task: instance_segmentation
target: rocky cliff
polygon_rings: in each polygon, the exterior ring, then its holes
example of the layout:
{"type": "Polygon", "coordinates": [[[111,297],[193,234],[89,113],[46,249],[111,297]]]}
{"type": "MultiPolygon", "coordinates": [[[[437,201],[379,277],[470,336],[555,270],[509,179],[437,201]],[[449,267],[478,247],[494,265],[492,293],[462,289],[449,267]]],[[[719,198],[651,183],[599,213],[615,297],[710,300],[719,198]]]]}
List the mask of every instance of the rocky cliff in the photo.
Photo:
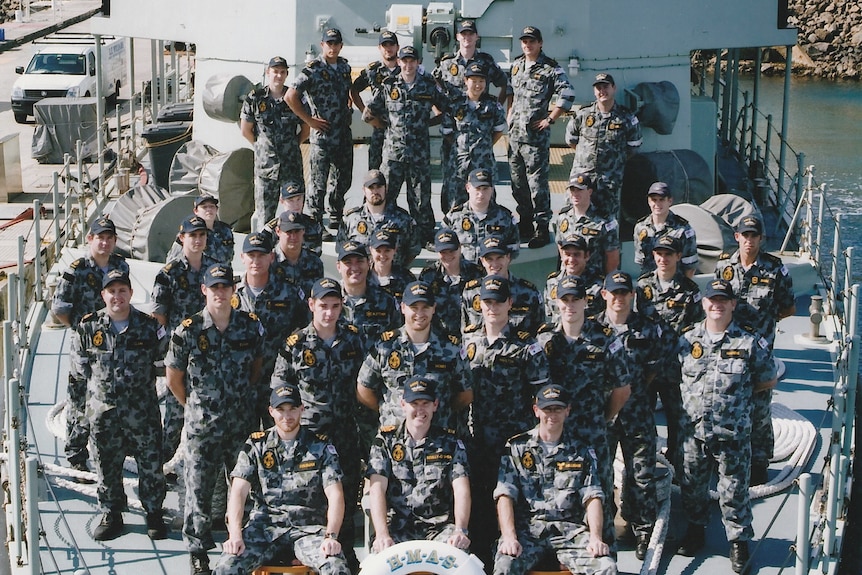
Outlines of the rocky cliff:
{"type": "Polygon", "coordinates": [[[862,3],[855,0],[790,0],[789,4],[791,15],[788,20],[789,25],[799,28],[797,49],[794,55],[794,72],[798,74],[818,76],[833,79],[862,79],[862,3]]]}

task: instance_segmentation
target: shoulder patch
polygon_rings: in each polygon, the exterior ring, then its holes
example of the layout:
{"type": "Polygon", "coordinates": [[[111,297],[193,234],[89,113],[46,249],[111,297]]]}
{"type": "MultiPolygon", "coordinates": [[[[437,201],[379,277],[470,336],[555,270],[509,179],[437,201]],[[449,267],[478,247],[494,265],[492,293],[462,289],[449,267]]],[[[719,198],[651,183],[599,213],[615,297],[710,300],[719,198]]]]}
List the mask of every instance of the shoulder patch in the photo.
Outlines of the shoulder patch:
{"type": "Polygon", "coordinates": [[[482,280],[476,279],[474,279],[469,281],[465,284],[464,289],[471,289],[476,287],[480,285],[481,281],[482,280]]]}
{"type": "Polygon", "coordinates": [[[356,206],[352,208],[351,208],[346,211],[345,211],[344,215],[350,215],[354,213],[356,213],[362,210],[362,206],[356,206]]]}
{"type": "Polygon", "coordinates": [[[255,440],[259,440],[263,439],[266,435],[266,431],[257,431],[250,434],[250,439],[255,440]]]}
{"type": "Polygon", "coordinates": [[[81,322],[91,321],[89,320],[95,319],[96,315],[96,313],[94,312],[90,312],[85,315],[81,318],[81,322]]]}
{"type": "Polygon", "coordinates": [[[464,327],[464,333],[471,333],[476,331],[482,327],[478,324],[470,324],[464,327]]]}
{"type": "Polygon", "coordinates": [[[188,317],[181,322],[181,325],[184,327],[188,327],[192,325],[193,321],[192,317],[188,317]]]}
{"type": "Polygon", "coordinates": [[[391,433],[396,430],[396,426],[394,425],[387,425],[381,427],[380,430],[381,433],[391,433]]]}
{"type": "Polygon", "coordinates": [[[378,60],[369,64],[367,67],[368,70],[374,70],[383,65],[382,64],[379,60],[378,60]]]}
{"type": "Polygon", "coordinates": [[[390,330],[385,332],[380,336],[382,341],[386,342],[390,340],[394,336],[395,332],[392,330],[390,330]]]}
{"type": "Polygon", "coordinates": [[[723,252],[722,252],[719,257],[718,259],[721,260],[729,259],[730,258],[732,254],[731,253],[723,252]]]}
{"type": "Polygon", "coordinates": [[[518,283],[524,286],[533,290],[537,289],[535,285],[536,284],[534,284],[528,280],[522,278],[518,278],[518,283]]]}
{"type": "Polygon", "coordinates": [[[328,435],[327,435],[323,433],[317,433],[315,434],[318,439],[322,441],[327,442],[329,441],[328,435]]]}
{"type": "Polygon", "coordinates": [[[526,331],[518,331],[517,334],[518,339],[524,341],[530,338],[530,333],[526,331]]]}
{"type": "Polygon", "coordinates": [[[358,333],[359,332],[358,327],[353,324],[348,323],[346,326],[348,330],[354,333],[358,333]]]}
{"type": "Polygon", "coordinates": [[[449,334],[448,336],[447,336],[450,342],[455,345],[460,345],[460,338],[454,335],[449,334]]]}
{"type": "Polygon", "coordinates": [[[71,269],[76,269],[79,267],[86,261],[85,258],[81,257],[72,262],[70,266],[71,269]]]}

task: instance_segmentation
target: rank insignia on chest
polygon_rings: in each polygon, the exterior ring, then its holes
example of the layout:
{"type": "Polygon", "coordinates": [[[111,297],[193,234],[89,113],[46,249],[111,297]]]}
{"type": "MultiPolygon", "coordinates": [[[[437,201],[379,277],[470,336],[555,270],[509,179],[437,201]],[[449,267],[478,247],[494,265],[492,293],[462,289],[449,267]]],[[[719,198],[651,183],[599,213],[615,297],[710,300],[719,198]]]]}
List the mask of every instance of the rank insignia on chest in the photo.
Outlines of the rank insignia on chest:
{"type": "Polygon", "coordinates": [[[401,360],[400,356],[397,351],[392,351],[389,357],[387,362],[388,366],[392,369],[398,369],[401,365],[401,360]]]}
{"type": "Polygon", "coordinates": [[[87,279],[86,280],[87,284],[91,287],[96,287],[97,285],[97,280],[95,274],[92,274],[92,273],[87,275],[87,279]]]}
{"type": "Polygon", "coordinates": [[[263,112],[266,111],[267,107],[266,103],[264,102],[260,102],[258,108],[259,112],[263,112]]]}
{"type": "Polygon", "coordinates": [[[231,298],[230,304],[232,308],[237,309],[239,306],[240,302],[238,294],[234,293],[231,298]]]}
{"type": "Polygon", "coordinates": [[[653,295],[652,290],[650,286],[644,286],[643,291],[644,296],[647,300],[651,300],[653,299],[653,295]]]}
{"type": "Polygon", "coordinates": [[[468,359],[472,361],[474,359],[476,352],[476,345],[475,343],[471,343],[467,346],[466,351],[466,355],[468,359]]]}
{"type": "Polygon", "coordinates": [[[563,219],[563,220],[560,224],[559,228],[561,233],[565,233],[569,228],[569,223],[567,219],[563,219]]]}
{"type": "Polygon", "coordinates": [[[405,449],[403,445],[398,443],[392,447],[391,454],[393,461],[398,462],[403,461],[406,455],[405,449]]]}
{"type": "Polygon", "coordinates": [[[463,218],[461,226],[464,231],[469,231],[473,228],[472,222],[467,218],[463,218]]]}
{"type": "Polygon", "coordinates": [[[316,365],[316,358],[314,354],[311,349],[307,349],[303,351],[303,360],[306,365],[310,367],[316,365]]]}
{"type": "Polygon", "coordinates": [[[726,266],[722,272],[722,279],[723,279],[727,281],[731,281],[734,277],[734,271],[732,267],[730,266],[726,266]]]}
{"type": "Polygon", "coordinates": [[[608,127],[609,130],[618,130],[622,128],[622,124],[618,123],[610,123],[608,127]]]}
{"type": "Polygon", "coordinates": [[[393,87],[389,94],[391,100],[398,100],[400,97],[400,93],[398,89],[393,87]]]}
{"type": "Polygon", "coordinates": [[[101,347],[104,341],[104,337],[102,331],[100,330],[95,333],[92,340],[94,346],[101,347]]]}
{"type": "Polygon", "coordinates": [[[365,235],[368,230],[367,224],[364,221],[360,221],[357,225],[357,233],[365,235]]]}
{"type": "Polygon", "coordinates": [[[521,463],[524,469],[532,471],[535,467],[535,459],[533,455],[530,451],[526,451],[521,457],[521,463]]]}
{"type": "Polygon", "coordinates": [[[595,122],[595,118],[591,115],[589,115],[586,119],[585,123],[587,127],[591,127],[593,126],[595,122]]]}
{"type": "Polygon", "coordinates": [[[262,463],[265,469],[269,470],[273,468],[276,462],[274,452],[268,449],[263,455],[262,459],[262,463]]]}
{"type": "Polygon", "coordinates": [[[202,333],[199,337],[198,342],[198,347],[200,351],[205,352],[207,351],[209,347],[209,343],[207,337],[203,334],[202,333]]]}
{"type": "Polygon", "coordinates": [[[557,471],[580,471],[583,466],[582,462],[576,461],[563,461],[559,462],[556,462],[556,467],[557,471]]]}
{"type": "Polygon", "coordinates": [[[700,359],[703,355],[703,348],[700,342],[695,342],[692,347],[691,352],[691,356],[695,359],[700,359]]]}

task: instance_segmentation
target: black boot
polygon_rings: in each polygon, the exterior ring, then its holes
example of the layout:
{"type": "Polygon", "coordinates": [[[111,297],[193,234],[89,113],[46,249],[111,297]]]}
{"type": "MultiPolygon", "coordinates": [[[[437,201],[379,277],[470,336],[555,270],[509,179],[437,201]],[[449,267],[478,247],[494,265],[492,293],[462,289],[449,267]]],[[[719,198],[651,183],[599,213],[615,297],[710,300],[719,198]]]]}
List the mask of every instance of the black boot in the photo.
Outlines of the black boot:
{"type": "Polygon", "coordinates": [[[203,551],[204,552],[194,552],[190,553],[191,575],[211,575],[211,572],[209,558],[207,552],[203,551]]]}
{"type": "Polygon", "coordinates": [[[742,573],[745,569],[749,561],[749,550],[747,541],[732,541],[730,544],[730,551],[729,556],[732,569],[735,573],[742,573]]]}
{"type": "Polygon", "coordinates": [[[112,511],[104,514],[99,524],[95,529],[93,533],[93,539],[97,541],[103,541],[112,540],[120,536],[124,530],[123,518],[121,513],[112,511]]]}
{"type": "Polygon", "coordinates": [[[750,475],[750,486],[762,485],[768,483],[768,464],[757,464],[753,463],[751,466],[750,475]]]}
{"type": "Polygon", "coordinates": [[[637,559],[642,561],[645,559],[649,546],[650,539],[650,535],[645,533],[641,533],[636,535],[636,547],[635,551],[637,559]]]}
{"type": "Polygon", "coordinates": [[[521,218],[518,224],[519,234],[521,242],[527,241],[533,237],[534,233],[534,229],[532,219],[521,218]]]}
{"type": "Polygon", "coordinates": [[[527,246],[531,249],[538,249],[550,243],[550,235],[547,224],[539,224],[533,237],[529,241],[527,246]]]}
{"type": "Polygon", "coordinates": [[[705,545],[705,526],[697,525],[689,523],[686,534],[682,542],[677,551],[681,555],[690,557],[694,557],[697,553],[705,545]]]}
{"type": "Polygon", "coordinates": [[[161,510],[158,510],[147,514],[146,518],[147,532],[148,537],[152,540],[162,540],[167,538],[167,528],[163,520],[163,514],[161,510]]]}

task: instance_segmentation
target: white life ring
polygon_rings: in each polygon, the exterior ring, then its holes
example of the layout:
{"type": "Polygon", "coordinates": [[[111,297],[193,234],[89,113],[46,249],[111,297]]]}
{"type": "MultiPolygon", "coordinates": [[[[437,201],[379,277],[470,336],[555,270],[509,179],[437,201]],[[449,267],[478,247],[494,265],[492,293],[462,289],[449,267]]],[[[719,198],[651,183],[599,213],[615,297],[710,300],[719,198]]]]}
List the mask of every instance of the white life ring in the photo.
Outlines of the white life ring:
{"type": "Polygon", "coordinates": [[[443,542],[419,540],[401,542],[378,553],[367,556],[361,563],[360,575],[402,575],[418,572],[433,573],[437,575],[484,575],[483,564],[476,556],[443,542]]]}

